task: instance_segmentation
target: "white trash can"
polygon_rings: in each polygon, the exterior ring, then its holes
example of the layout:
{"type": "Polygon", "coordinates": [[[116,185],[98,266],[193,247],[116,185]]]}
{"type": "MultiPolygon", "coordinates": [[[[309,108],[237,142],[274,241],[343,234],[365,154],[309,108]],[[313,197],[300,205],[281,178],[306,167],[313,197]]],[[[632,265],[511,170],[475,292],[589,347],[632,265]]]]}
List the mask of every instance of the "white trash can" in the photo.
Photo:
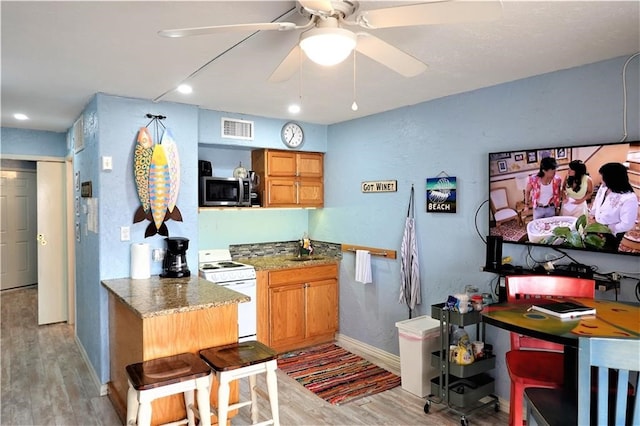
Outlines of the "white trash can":
{"type": "Polygon", "coordinates": [[[439,369],[430,365],[431,353],[440,350],[440,321],[426,315],[407,320],[396,322],[398,330],[401,367],[401,384],[403,389],[419,397],[424,397],[430,394],[430,380],[439,374],[439,369]]]}

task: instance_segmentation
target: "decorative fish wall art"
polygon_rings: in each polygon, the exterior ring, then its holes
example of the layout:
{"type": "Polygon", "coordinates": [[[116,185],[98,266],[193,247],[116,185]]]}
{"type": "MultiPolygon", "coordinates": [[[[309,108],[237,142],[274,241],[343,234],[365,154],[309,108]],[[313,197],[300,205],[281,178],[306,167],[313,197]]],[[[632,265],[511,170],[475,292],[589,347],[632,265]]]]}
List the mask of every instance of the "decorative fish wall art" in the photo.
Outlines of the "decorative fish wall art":
{"type": "Polygon", "coordinates": [[[180,164],[177,146],[169,129],[162,126],[164,130],[159,143],[154,144],[153,140],[147,126],[139,129],[134,151],[134,177],[137,193],[141,204],[134,214],[133,224],[147,220],[151,222],[146,229],[145,238],[158,234],[169,237],[168,229],[165,222],[170,219],[177,221],[183,221],[180,211],[176,205],[180,184],[180,164]]]}

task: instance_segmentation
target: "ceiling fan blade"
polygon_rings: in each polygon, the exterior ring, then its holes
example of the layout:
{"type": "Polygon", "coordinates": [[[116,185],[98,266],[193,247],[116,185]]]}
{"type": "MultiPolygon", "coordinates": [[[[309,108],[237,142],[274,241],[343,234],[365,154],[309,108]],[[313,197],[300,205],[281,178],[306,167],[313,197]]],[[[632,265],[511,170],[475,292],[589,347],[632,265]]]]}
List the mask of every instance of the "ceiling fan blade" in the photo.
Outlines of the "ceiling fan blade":
{"type": "Polygon", "coordinates": [[[413,77],[423,72],[427,69],[427,65],[410,55],[374,36],[363,32],[359,32],[356,47],[357,51],[406,77],[413,77]]]}
{"type": "Polygon", "coordinates": [[[274,83],[285,81],[292,77],[299,69],[301,64],[306,60],[306,57],[297,43],[271,75],[268,80],[269,82],[274,83]]]}
{"type": "Polygon", "coordinates": [[[333,7],[330,0],[299,0],[299,2],[303,7],[309,11],[329,12],[333,12],[333,7]]]}
{"type": "Polygon", "coordinates": [[[299,28],[294,23],[286,22],[276,22],[272,23],[259,23],[241,24],[225,25],[176,29],[161,30],[157,33],[163,37],[175,38],[182,37],[204,35],[227,32],[234,31],[247,31],[249,32],[271,30],[286,31],[299,28]]]}
{"type": "Polygon", "coordinates": [[[492,0],[490,1],[449,1],[425,3],[362,11],[348,23],[356,23],[362,27],[371,29],[420,25],[445,24],[469,22],[489,21],[500,19],[502,15],[502,1],[492,0]]]}

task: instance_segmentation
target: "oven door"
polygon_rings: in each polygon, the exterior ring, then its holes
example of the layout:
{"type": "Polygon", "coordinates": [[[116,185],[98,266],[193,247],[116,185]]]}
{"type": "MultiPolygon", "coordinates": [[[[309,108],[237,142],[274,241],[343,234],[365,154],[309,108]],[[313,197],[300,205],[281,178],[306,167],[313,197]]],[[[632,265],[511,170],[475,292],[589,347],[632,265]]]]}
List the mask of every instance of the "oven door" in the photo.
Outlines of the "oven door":
{"type": "Polygon", "coordinates": [[[255,340],[257,329],[257,313],[256,290],[256,280],[245,280],[243,281],[238,281],[222,284],[228,288],[248,296],[252,299],[249,301],[238,304],[238,334],[240,342],[247,340],[255,340]]]}

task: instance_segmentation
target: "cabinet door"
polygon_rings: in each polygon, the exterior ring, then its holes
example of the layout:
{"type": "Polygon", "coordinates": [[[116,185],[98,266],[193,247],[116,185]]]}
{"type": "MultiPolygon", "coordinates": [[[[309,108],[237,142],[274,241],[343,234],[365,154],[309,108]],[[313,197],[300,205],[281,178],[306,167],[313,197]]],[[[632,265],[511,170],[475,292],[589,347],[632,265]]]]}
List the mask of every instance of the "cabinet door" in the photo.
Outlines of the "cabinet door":
{"type": "Polygon", "coordinates": [[[298,204],[302,206],[323,206],[324,202],[323,193],[323,182],[320,180],[312,180],[302,179],[298,181],[298,204]]]}
{"type": "Polygon", "coordinates": [[[291,285],[273,288],[269,288],[269,298],[270,346],[275,348],[288,345],[292,343],[305,341],[305,323],[304,319],[305,297],[305,291],[304,284],[291,285]]]}
{"type": "Polygon", "coordinates": [[[322,335],[335,333],[338,327],[338,299],[337,280],[332,279],[316,281],[306,284],[306,337],[310,338],[322,335]]]}
{"type": "Polygon", "coordinates": [[[296,154],[295,152],[279,151],[268,151],[267,156],[267,175],[271,177],[277,177],[286,176],[293,177],[297,175],[297,165],[296,154]]]}
{"type": "Polygon", "coordinates": [[[297,176],[301,177],[318,178],[323,178],[323,154],[319,153],[297,153],[297,176]]]}
{"type": "Polygon", "coordinates": [[[265,201],[265,206],[284,206],[282,205],[290,206],[298,204],[297,184],[294,178],[288,179],[283,178],[281,179],[269,179],[266,186],[267,198],[265,201]]]}

